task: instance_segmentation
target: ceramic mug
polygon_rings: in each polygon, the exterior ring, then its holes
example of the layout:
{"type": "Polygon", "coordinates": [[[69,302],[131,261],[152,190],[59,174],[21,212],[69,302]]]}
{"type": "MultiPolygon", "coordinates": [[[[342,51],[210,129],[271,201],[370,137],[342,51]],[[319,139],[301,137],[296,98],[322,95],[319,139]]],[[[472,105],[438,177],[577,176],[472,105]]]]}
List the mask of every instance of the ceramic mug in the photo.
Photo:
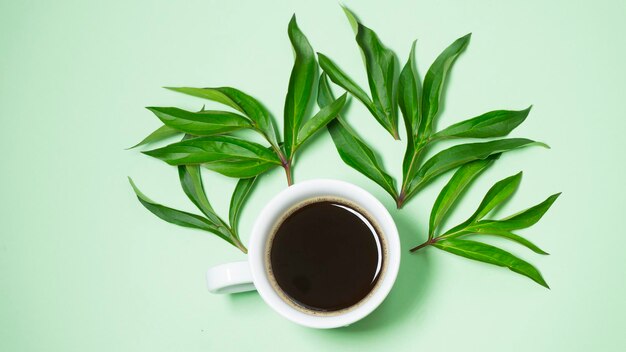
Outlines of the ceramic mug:
{"type": "Polygon", "coordinates": [[[318,179],[298,183],[287,188],[276,195],[262,210],[253,226],[248,248],[249,260],[224,264],[210,268],[207,273],[207,282],[209,290],[213,293],[233,293],[257,290],[265,302],[273,309],[286,318],[301,325],[314,328],[335,328],[349,325],[365,317],[380,305],[390,291],[396,279],[400,262],[400,242],[396,226],[390,214],[380,201],[363,189],[347,182],[327,179],[318,179]],[[315,315],[298,310],[283,300],[269,280],[265,253],[268,249],[271,232],[280,218],[294,206],[306,200],[323,196],[342,198],[357,205],[365,211],[378,226],[381,231],[380,235],[386,243],[385,266],[379,282],[367,298],[351,309],[336,315],[315,315]]]}

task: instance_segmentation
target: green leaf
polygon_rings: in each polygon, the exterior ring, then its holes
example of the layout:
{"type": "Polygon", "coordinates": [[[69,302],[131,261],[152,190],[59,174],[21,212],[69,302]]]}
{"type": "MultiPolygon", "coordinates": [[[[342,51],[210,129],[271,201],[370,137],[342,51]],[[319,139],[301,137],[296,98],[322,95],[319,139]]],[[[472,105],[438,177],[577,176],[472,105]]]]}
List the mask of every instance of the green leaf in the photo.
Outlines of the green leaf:
{"type": "Polygon", "coordinates": [[[358,31],[356,36],[356,40],[362,51],[365,59],[367,73],[370,90],[376,113],[374,115],[382,126],[392,134],[398,140],[397,121],[397,116],[395,96],[396,84],[395,78],[396,66],[396,58],[394,53],[383,45],[376,33],[362,24],[358,22],[358,31]]]}
{"type": "MultiPolygon", "coordinates": [[[[233,99],[233,95],[241,95],[239,93],[244,95],[246,94],[233,88],[226,87],[210,88],[179,87],[164,87],[167,89],[192,96],[201,98],[217,102],[235,109],[245,114],[249,112],[254,113],[255,109],[249,110],[247,104],[242,105],[237,102],[238,99],[233,99]]],[[[244,99],[245,101],[249,99],[244,99]]]]}
{"type": "Polygon", "coordinates": [[[508,268],[512,271],[525,276],[531,279],[544,287],[549,288],[539,271],[532,265],[508,252],[493,246],[474,241],[458,239],[445,239],[432,244],[436,247],[442,250],[470,259],[508,268]]]}
{"type": "MultiPolygon", "coordinates": [[[[397,65],[395,54],[384,46],[375,32],[363,25],[351,11],[346,7],[342,5],[342,8],[355,34],[357,43],[361,50],[361,55],[365,64],[367,73],[370,90],[373,98],[373,102],[367,97],[366,93],[362,92],[363,97],[358,99],[362,101],[381,125],[390,132],[395,139],[399,139],[397,121],[396,98],[396,85],[395,74],[397,65]]],[[[341,85],[341,83],[336,82],[333,76],[330,78],[337,84],[341,85]]],[[[347,90],[356,96],[350,89],[343,87],[347,90]]]]}
{"type": "Polygon", "coordinates": [[[414,41],[411,48],[409,59],[400,73],[398,87],[398,102],[403,118],[406,131],[407,143],[402,166],[404,180],[409,173],[416,165],[417,158],[415,142],[417,137],[417,132],[421,118],[420,102],[421,94],[421,84],[417,72],[415,62],[415,47],[416,41],[414,41]]]}
{"type": "MultiPolygon", "coordinates": [[[[342,5],[341,6],[347,18],[351,28],[356,37],[357,33],[358,34],[359,21],[356,15],[352,12],[351,12],[346,6],[342,5]]],[[[364,65],[366,61],[365,56],[362,50],[360,50],[361,55],[364,65]]]]}
{"type": "Polygon", "coordinates": [[[132,149],[141,146],[161,141],[171,137],[173,137],[183,133],[170,127],[164,125],[155,130],[141,141],[135,145],[127,149],[132,149]]]}
{"type": "MultiPolygon", "coordinates": [[[[345,163],[380,185],[384,189],[395,198],[396,196],[395,181],[384,170],[378,161],[373,151],[360,139],[356,133],[343,123],[339,115],[336,119],[331,121],[327,127],[340,156],[345,163]]],[[[318,89],[318,104],[322,109],[334,99],[325,73],[321,75],[319,82],[318,89]]]]}
{"type": "Polygon", "coordinates": [[[327,57],[321,53],[317,53],[320,66],[331,81],[343,88],[365,105],[372,114],[376,114],[376,111],[373,103],[365,91],[361,88],[345,73],[333,62],[327,57]]]}
{"type": "Polygon", "coordinates": [[[284,146],[288,159],[291,159],[298,143],[297,139],[299,130],[307,110],[310,101],[317,72],[317,67],[314,52],[306,37],[297,26],[295,14],[291,20],[288,27],[288,34],[295,53],[295,61],[291,74],[284,109],[284,125],[285,141],[284,146]]]}
{"type": "Polygon", "coordinates": [[[417,168],[419,160],[419,153],[416,153],[413,137],[407,137],[407,143],[405,153],[403,158],[402,171],[403,182],[403,186],[406,181],[411,179],[407,176],[410,174],[415,175],[415,171],[417,168]]]}
{"type": "Polygon", "coordinates": [[[188,197],[205,216],[214,224],[219,227],[224,223],[215,212],[210,203],[206,195],[201,176],[200,168],[195,165],[182,165],[178,167],[180,183],[185,193],[188,197]]]}
{"type": "Polygon", "coordinates": [[[146,154],[162,160],[171,165],[194,165],[201,164],[207,168],[231,177],[244,178],[252,177],[264,172],[281,163],[278,157],[270,150],[261,145],[230,136],[214,136],[212,137],[203,137],[187,140],[172,144],[162,148],[144,152],[146,154]]]}
{"type": "Polygon", "coordinates": [[[458,145],[444,150],[436,154],[424,163],[422,167],[417,171],[415,177],[409,177],[413,180],[407,193],[407,198],[413,195],[415,192],[441,174],[464,164],[475,160],[484,159],[494,154],[501,153],[528,146],[535,145],[541,145],[547,147],[545,144],[522,138],[511,138],[479,143],[471,143],[458,145]]]}
{"type": "Polygon", "coordinates": [[[454,124],[439,132],[433,135],[430,139],[457,138],[483,138],[500,137],[505,136],[522,123],[529,114],[531,107],[520,111],[500,110],[492,111],[476,117],[454,124]]]}
{"type": "Polygon", "coordinates": [[[486,194],[475,212],[467,220],[445,232],[443,235],[446,236],[450,234],[462,232],[467,233],[466,228],[471,224],[483,218],[496,207],[501,204],[515,192],[519,186],[522,176],[522,172],[519,173],[501,180],[493,185],[486,194]]]}
{"type": "Polygon", "coordinates": [[[471,232],[474,233],[484,235],[490,235],[508,239],[515,242],[520,244],[530,249],[536,253],[544,255],[548,255],[549,254],[528,240],[518,235],[514,234],[509,231],[504,230],[488,229],[484,229],[476,228],[471,232]]]}
{"type": "Polygon", "coordinates": [[[135,192],[140,203],[147,209],[155,215],[165,221],[174,224],[185,227],[203,230],[213,233],[232,244],[234,243],[230,238],[221,233],[218,228],[207,219],[197,215],[164,206],[153,201],[143,194],[136,186],[131,178],[129,176],[129,181],[135,192]]]}
{"type": "Polygon", "coordinates": [[[341,5],[342,8],[345,14],[348,19],[350,25],[355,35],[358,33],[358,24],[359,22],[357,18],[354,13],[353,13],[345,6],[341,5]]]}
{"type": "Polygon", "coordinates": [[[407,131],[408,143],[412,144],[414,139],[416,138],[421,116],[420,113],[420,88],[418,75],[415,62],[415,52],[416,40],[412,45],[409,58],[402,70],[399,77],[398,88],[398,102],[404,121],[407,131]]]}
{"type": "Polygon", "coordinates": [[[322,109],[327,107],[327,106],[332,104],[336,100],[333,94],[328,80],[328,76],[326,72],[322,72],[318,81],[317,102],[318,106],[322,109]]]}
{"type": "Polygon", "coordinates": [[[253,187],[256,177],[252,177],[239,180],[236,186],[231,199],[229,211],[229,221],[232,228],[235,234],[238,234],[238,220],[240,212],[243,207],[248,195],[253,187]]]}
{"type": "Polygon", "coordinates": [[[327,125],[331,121],[337,117],[345,104],[347,96],[347,92],[340,97],[328,105],[323,108],[303,125],[298,134],[297,148],[301,145],[309,138],[319,130],[327,125]]]}
{"type": "Polygon", "coordinates": [[[166,125],[176,130],[198,136],[207,136],[226,133],[245,128],[253,127],[248,119],[240,115],[229,112],[204,110],[200,112],[192,112],[173,107],[146,107],[151,111],[166,125]]]}
{"type": "Polygon", "coordinates": [[[271,115],[267,109],[257,100],[243,92],[237,89],[229,87],[207,88],[175,87],[165,87],[168,89],[185,94],[210,100],[232,107],[251,119],[253,126],[261,132],[270,143],[277,145],[276,131],[273,123],[271,115]]]}
{"type": "Polygon", "coordinates": [[[395,182],[391,176],[386,173],[378,161],[374,153],[365,142],[361,139],[346,125],[342,122],[339,117],[328,125],[328,129],[335,145],[342,159],[345,163],[380,185],[394,198],[396,198],[395,182]]]}
{"type": "Polygon", "coordinates": [[[336,84],[343,88],[356,98],[361,101],[380,124],[388,130],[386,121],[387,119],[375,105],[364,90],[361,88],[337,66],[331,60],[321,53],[318,53],[318,58],[320,66],[330,79],[336,84]]]}
{"type": "Polygon", "coordinates": [[[422,102],[422,121],[419,127],[418,136],[423,140],[431,136],[433,126],[433,122],[440,108],[440,99],[445,81],[450,69],[457,58],[464,50],[469,43],[471,33],[456,40],[440,54],[428,70],[424,79],[422,102]]]}
{"type": "Polygon", "coordinates": [[[490,229],[505,230],[512,230],[528,228],[538,222],[548,210],[560,195],[562,193],[558,193],[552,195],[542,202],[541,203],[513,215],[502,220],[484,220],[468,227],[468,230],[472,230],[476,228],[480,228],[484,231],[489,231],[490,229]]]}
{"type": "Polygon", "coordinates": [[[520,184],[523,173],[520,172],[516,174],[503,179],[499,181],[491,187],[484,197],[474,214],[466,221],[466,225],[481,219],[512,195],[516,191],[520,184]]]}
{"type": "Polygon", "coordinates": [[[471,182],[485,169],[492,163],[496,156],[485,159],[473,161],[462,166],[457,170],[450,180],[444,187],[439,194],[433,206],[430,217],[429,226],[429,238],[432,238],[435,231],[445,217],[452,206],[454,205],[458,198],[471,182]]]}

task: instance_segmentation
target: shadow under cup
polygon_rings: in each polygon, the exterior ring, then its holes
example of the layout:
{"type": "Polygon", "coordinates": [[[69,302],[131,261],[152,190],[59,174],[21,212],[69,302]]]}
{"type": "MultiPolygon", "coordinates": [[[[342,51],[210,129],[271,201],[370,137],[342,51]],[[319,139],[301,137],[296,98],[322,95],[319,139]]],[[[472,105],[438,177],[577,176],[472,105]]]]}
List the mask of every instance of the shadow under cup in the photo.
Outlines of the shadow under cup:
{"type": "MultiPolygon", "coordinates": [[[[396,226],[388,211],[377,199],[363,189],[346,182],[334,180],[312,180],[299,183],[284,190],[275,196],[264,208],[254,224],[249,247],[249,262],[252,276],[255,287],[266,303],[279,313],[288,319],[305,326],[317,328],[332,328],[350,325],[366,316],[382,303],[392,287],[397,275],[400,261],[400,244],[396,226]],[[358,213],[365,226],[370,226],[374,236],[369,239],[376,244],[365,244],[353,251],[375,251],[379,254],[360,256],[362,262],[339,268],[343,272],[330,277],[349,279],[350,270],[354,269],[367,274],[368,270],[359,270],[358,265],[376,265],[375,273],[370,286],[355,290],[361,292],[362,297],[354,296],[348,289],[338,292],[338,296],[353,296],[354,302],[344,301],[343,305],[327,306],[321,307],[316,304],[303,304],[303,296],[295,297],[293,288],[280,281],[283,274],[277,271],[278,267],[273,267],[271,262],[277,263],[277,257],[287,263],[298,256],[278,250],[284,255],[272,255],[276,241],[281,234],[281,227],[296,214],[309,206],[319,204],[323,202],[332,203],[336,206],[344,206],[346,210],[358,213]]],[[[317,273],[313,272],[309,279],[313,278],[317,275],[328,275],[336,263],[347,263],[339,258],[317,273]]],[[[305,250],[302,255],[315,258],[315,250],[306,251],[306,242],[301,242],[298,250],[305,250]]],[[[334,298],[329,292],[325,300],[315,302],[332,302],[334,298]]],[[[318,217],[318,226],[324,222],[333,220],[318,217]]],[[[352,259],[360,257],[355,253],[351,253],[352,259]]],[[[324,224],[328,229],[332,229],[332,224],[324,224]]],[[[306,286],[306,281],[299,284],[306,286]]],[[[336,287],[347,287],[340,284],[336,287]]],[[[342,255],[335,251],[334,255],[342,255]]],[[[310,265],[309,270],[315,269],[310,265]]]]}

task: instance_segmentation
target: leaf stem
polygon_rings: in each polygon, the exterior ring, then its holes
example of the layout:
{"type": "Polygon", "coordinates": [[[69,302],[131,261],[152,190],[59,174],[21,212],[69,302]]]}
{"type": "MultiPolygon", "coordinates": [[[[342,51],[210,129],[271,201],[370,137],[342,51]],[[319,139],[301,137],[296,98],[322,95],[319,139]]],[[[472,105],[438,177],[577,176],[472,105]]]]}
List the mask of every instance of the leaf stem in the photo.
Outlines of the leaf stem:
{"type": "Polygon", "coordinates": [[[402,189],[396,199],[397,209],[401,209],[403,207],[405,199],[406,194],[404,189],[402,189]]]}
{"type": "Polygon", "coordinates": [[[394,139],[395,140],[400,140],[400,136],[399,135],[397,126],[394,126],[392,130],[392,135],[394,139]]]}
{"type": "Polygon", "coordinates": [[[430,234],[428,240],[421,244],[411,249],[410,252],[414,252],[420,249],[433,244],[443,239],[454,238],[467,234],[467,232],[464,232],[466,228],[463,228],[456,231],[436,237],[431,237],[434,235],[430,234]]]}
{"type": "Polygon", "coordinates": [[[293,185],[292,172],[291,159],[287,159],[287,158],[280,147],[274,144],[267,134],[259,128],[254,129],[265,138],[269,143],[271,147],[281,161],[282,166],[285,170],[288,186],[293,185]]]}
{"type": "Polygon", "coordinates": [[[292,172],[292,168],[291,161],[287,160],[286,160],[284,161],[283,162],[283,167],[285,170],[286,175],[287,179],[288,186],[289,186],[293,185],[292,172]]]}
{"type": "Polygon", "coordinates": [[[235,234],[234,233],[231,237],[233,244],[245,254],[249,253],[248,252],[247,249],[240,240],[238,236],[235,234]]]}
{"type": "Polygon", "coordinates": [[[414,252],[419,250],[423,248],[433,244],[437,242],[440,238],[438,237],[434,237],[436,238],[431,238],[426,241],[423,243],[411,249],[410,248],[410,252],[414,252]]]}
{"type": "Polygon", "coordinates": [[[286,158],[283,152],[279,149],[277,149],[276,152],[281,162],[282,167],[284,168],[287,180],[288,186],[289,186],[293,185],[292,170],[292,159],[290,159],[286,158]]]}

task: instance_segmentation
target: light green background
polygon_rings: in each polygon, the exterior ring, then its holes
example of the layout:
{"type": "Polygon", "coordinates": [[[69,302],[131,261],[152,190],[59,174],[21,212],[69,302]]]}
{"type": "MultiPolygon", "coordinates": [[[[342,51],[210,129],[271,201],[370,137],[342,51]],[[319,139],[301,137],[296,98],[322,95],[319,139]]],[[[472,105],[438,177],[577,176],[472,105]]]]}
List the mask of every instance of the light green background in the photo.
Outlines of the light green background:
{"type": "MultiPolygon", "coordinates": [[[[144,105],[173,105],[197,110],[204,102],[160,89],[166,85],[235,86],[260,98],[281,121],[282,106],[293,57],[285,28],[292,13],[298,13],[298,22],[316,50],[329,54],[362,84],[366,82],[359,53],[344,15],[335,1],[304,2],[234,1],[1,1],[0,6],[0,149],[2,153],[0,192],[0,351],[246,351],[277,350],[318,351],[454,351],[625,351],[626,306],[624,209],[625,149],[626,2],[622,1],[350,1],[346,3],[405,61],[412,40],[418,37],[417,60],[422,75],[435,56],[455,38],[473,31],[472,42],[453,70],[440,127],[496,108],[522,108],[535,104],[529,119],[512,134],[546,141],[553,149],[532,148],[504,155],[473,187],[448,224],[468,216],[491,183],[524,169],[522,187],[500,215],[529,206],[560,190],[564,193],[543,221],[523,233],[553,255],[543,257],[513,245],[501,244],[538,266],[553,289],[549,290],[507,270],[465,260],[432,248],[411,256],[406,250],[423,240],[429,209],[446,176],[418,196],[402,212],[392,211],[401,231],[404,252],[399,280],[387,300],[370,317],[348,328],[324,332],[296,326],[271,311],[256,293],[216,297],[205,290],[204,273],[209,266],[246,257],[215,237],[164,223],[140,207],[125,178],[129,174],[151,198],[173,206],[193,210],[178,187],[176,170],[135,151],[124,151],[159,124],[144,105]]],[[[296,165],[296,181],[323,177],[347,180],[368,189],[393,210],[392,201],[379,187],[341,163],[328,136],[325,132],[304,149],[296,165]]],[[[397,179],[404,143],[392,141],[359,104],[353,103],[348,121],[384,155],[384,163],[397,179]]],[[[284,175],[278,169],[262,177],[243,215],[242,232],[245,241],[257,213],[272,195],[285,187],[284,175]]],[[[224,215],[234,181],[207,172],[205,182],[215,207],[224,215]]]]}

